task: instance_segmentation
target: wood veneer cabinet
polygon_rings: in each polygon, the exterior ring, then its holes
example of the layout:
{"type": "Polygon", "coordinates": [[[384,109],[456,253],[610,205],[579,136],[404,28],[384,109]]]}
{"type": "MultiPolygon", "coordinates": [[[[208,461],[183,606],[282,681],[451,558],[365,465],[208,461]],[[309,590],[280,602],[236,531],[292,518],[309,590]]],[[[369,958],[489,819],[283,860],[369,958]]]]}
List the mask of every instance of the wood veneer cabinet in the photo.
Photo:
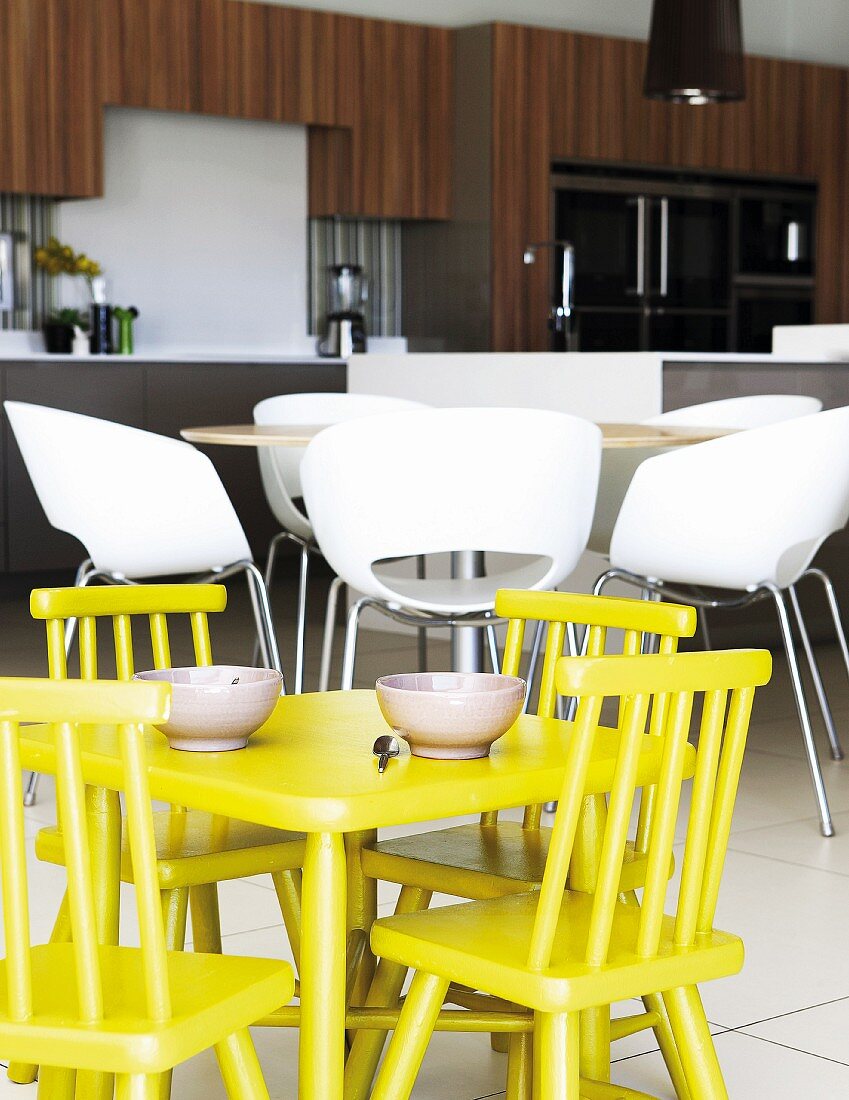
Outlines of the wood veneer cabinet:
{"type": "Polygon", "coordinates": [[[69,196],[92,196],[102,192],[102,106],[107,105],[215,114],[228,117],[302,124],[310,128],[310,201],[313,215],[343,214],[395,218],[446,218],[449,212],[450,30],[239,0],[0,0],[0,190],[69,196]]]}
{"type": "Polygon", "coordinates": [[[0,0],[0,191],[89,197],[102,191],[102,118],[97,91],[96,39],[90,0],[0,0]]]}
{"type": "MultiPolygon", "coordinates": [[[[161,363],[98,361],[94,358],[82,361],[37,361],[0,363],[0,397],[79,412],[178,438],[180,429],[192,425],[251,421],[254,404],[276,394],[304,392],[345,392],[347,373],[345,363],[161,363]]],[[[73,570],[85,556],[77,540],[52,528],[41,508],[5,415],[0,411],[0,571],[20,572],[59,569],[73,570]]],[[[218,447],[201,448],[214,463],[235,506],[256,556],[263,559],[271,536],[278,529],[265,501],[254,448],[218,447]]]]}
{"type": "Polygon", "coordinates": [[[828,322],[849,318],[849,274],[844,259],[849,252],[849,144],[846,140],[849,69],[757,57],[747,58],[747,97],[742,103],[697,107],[648,101],[641,95],[646,45],[638,41],[503,24],[455,31],[456,121],[453,227],[411,227],[406,242],[407,286],[427,285],[431,305],[423,309],[419,302],[404,331],[412,337],[441,337],[439,316],[451,318],[454,301],[465,302],[465,316],[449,326],[450,347],[510,351],[550,349],[546,320],[550,301],[550,271],[547,261],[526,267],[521,260],[525,245],[553,237],[550,172],[554,162],[584,162],[812,180],[818,184],[817,321],[828,322]],[[478,331],[475,344],[463,343],[471,325],[478,331]]]}
{"type": "Polygon", "coordinates": [[[526,243],[551,237],[549,173],[552,161],[585,159],[746,174],[803,177],[817,180],[820,187],[817,287],[817,320],[836,321],[849,315],[849,284],[843,260],[849,248],[847,165],[845,122],[849,75],[846,69],[750,56],[747,60],[747,97],[743,103],[696,107],[647,101],[641,94],[646,45],[641,42],[498,24],[492,28],[492,167],[493,286],[492,343],[497,350],[549,347],[545,323],[549,293],[544,263],[527,269],[520,260],[526,243]]]}

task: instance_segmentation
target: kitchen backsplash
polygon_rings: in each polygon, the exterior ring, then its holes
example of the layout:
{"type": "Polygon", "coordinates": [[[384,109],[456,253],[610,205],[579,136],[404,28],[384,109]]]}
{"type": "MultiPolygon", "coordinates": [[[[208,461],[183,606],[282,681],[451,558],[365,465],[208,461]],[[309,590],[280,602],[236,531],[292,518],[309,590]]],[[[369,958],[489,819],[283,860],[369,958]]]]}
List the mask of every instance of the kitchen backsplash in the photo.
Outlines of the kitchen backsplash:
{"type": "Polygon", "coordinates": [[[328,265],[346,262],[360,264],[368,281],[369,297],[366,306],[366,335],[381,336],[401,336],[401,222],[378,220],[329,218],[313,218],[308,225],[309,261],[309,280],[308,320],[310,333],[323,333],[327,307],[328,265]]]}
{"type": "Polygon", "coordinates": [[[54,199],[34,196],[0,193],[0,233],[12,234],[14,243],[15,291],[13,311],[0,311],[0,330],[28,330],[39,329],[46,314],[54,308],[55,280],[35,268],[33,261],[33,250],[56,232],[56,213],[58,205],[54,199]]]}

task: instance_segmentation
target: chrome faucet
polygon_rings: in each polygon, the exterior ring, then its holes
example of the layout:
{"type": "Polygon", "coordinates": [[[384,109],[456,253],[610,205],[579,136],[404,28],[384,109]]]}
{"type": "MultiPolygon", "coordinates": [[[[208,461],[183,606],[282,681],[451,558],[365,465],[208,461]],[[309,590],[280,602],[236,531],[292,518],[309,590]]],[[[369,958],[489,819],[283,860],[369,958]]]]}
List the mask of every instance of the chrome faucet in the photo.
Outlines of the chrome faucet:
{"type": "Polygon", "coordinates": [[[548,325],[554,332],[565,336],[566,350],[570,352],[573,333],[572,319],[573,313],[573,291],[575,267],[575,249],[571,242],[560,240],[554,240],[529,245],[525,248],[523,259],[526,265],[535,264],[537,251],[545,248],[562,249],[562,266],[560,284],[560,301],[554,301],[549,312],[548,325]]]}

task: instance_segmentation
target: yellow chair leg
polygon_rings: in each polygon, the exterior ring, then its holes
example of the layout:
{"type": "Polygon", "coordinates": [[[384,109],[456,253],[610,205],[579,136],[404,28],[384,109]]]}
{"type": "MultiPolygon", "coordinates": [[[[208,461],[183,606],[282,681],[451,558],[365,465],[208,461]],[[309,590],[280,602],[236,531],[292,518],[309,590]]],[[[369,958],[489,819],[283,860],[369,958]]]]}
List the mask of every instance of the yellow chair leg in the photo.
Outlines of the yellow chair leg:
{"type": "MultiPolygon", "coordinates": [[[[187,920],[189,900],[189,887],[182,887],[163,891],[160,892],[167,951],[182,951],[185,946],[187,920]]],[[[159,1075],[158,1088],[158,1100],[170,1100],[173,1072],[170,1070],[159,1075]]]]}
{"type": "Polygon", "coordinates": [[[608,1005],[583,1010],[580,1014],[580,1072],[582,1076],[600,1082],[610,1081],[610,1009],[608,1005]]]}
{"type": "Polygon", "coordinates": [[[447,979],[419,972],[415,975],[397,1023],[395,1031],[377,1079],[371,1100],[407,1100],[411,1094],[449,984],[447,979]]]}
{"type": "Polygon", "coordinates": [[[301,872],[297,870],[289,870],[272,873],[272,879],[276,892],[293,956],[296,972],[300,971],[301,906],[301,872]]]}
{"type": "Polygon", "coordinates": [[[180,951],[184,949],[185,943],[189,893],[188,886],[174,889],[160,891],[167,950],[172,951],[180,951]]]}
{"type": "Polygon", "coordinates": [[[131,1075],[122,1074],[116,1077],[115,1094],[115,1100],[156,1100],[158,1085],[158,1075],[135,1074],[131,1075]]]}
{"type": "MultiPolygon", "coordinates": [[[[71,931],[67,891],[63,898],[50,938],[50,944],[70,942],[71,931]]],[[[30,1084],[36,1081],[38,1074],[38,1067],[33,1064],[10,1062],[7,1073],[8,1079],[17,1084],[30,1084]]]]}
{"type": "MultiPolygon", "coordinates": [[[[345,1067],[345,1100],[363,1100],[367,1097],[386,1039],[386,1032],[360,1029],[355,1035],[345,1067]]],[[[366,1007],[385,1007],[393,1005],[398,1001],[407,971],[407,967],[384,959],[380,959],[365,1000],[366,1007]]],[[[427,908],[433,892],[405,885],[401,891],[395,909],[396,914],[416,912],[427,908]]]]}
{"type": "Polygon", "coordinates": [[[76,1077],[76,1097],[88,1100],[113,1100],[114,1086],[114,1080],[112,1075],[93,1071],[78,1070],[76,1077]]]}
{"type": "Polygon", "coordinates": [[[534,1100],[580,1100],[580,1014],[576,1012],[551,1014],[537,1012],[535,1016],[534,1045],[534,1100]]]}
{"type": "Polygon", "coordinates": [[[651,994],[643,997],[643,1001],[646,1011],[656,1013],[662,1021],[653,1030],[678,1100],[691,1100],[682,1064],[663,999],[660,994],[651,994]]]}
{"type": "Polygon", "coordinates": [[[268,1100],[269,1095],[252,1039],[248,1030],[244,1029],[231,1035],[215,1046],[215,1050],[227,1095],[232,1100],[268,1100]]]}
{"type": "Polygon", "coordinates": [[[505,1054],[509,1053],[510,1036],[506,1033],[496,1032],[490,1033],[490,1045],[492,1050],[497,1053],[505,1054]]]}
{"type": "Polygon", "coordinates": [[[663,998],[692,1100],[728,1100],[728,1095],[699,993],[695,985],[664,992],[663,998]]]}
{"type": "Polygon", "coordinates": [[[220,954],[222,950],[217,887],[216,882],[190,887],[190,901],[192,928],[192,945],[195,952],[220,954]]]}
{"type": "Polygon", "coordinates": [[[533,1035],[530,1031],[509,1036],[509,1044],[507,1070],[507,1080],[505,1100],[532,1100],[533,1092],[533,1035]]]}
{"type": "Polygon", "coordinates": [[[38,1083],[37,1096],[38,1100],[74,1100],[76,1079],[76,1073],[74,1069],[43,1066],[38,1073],[38,1083]]]}

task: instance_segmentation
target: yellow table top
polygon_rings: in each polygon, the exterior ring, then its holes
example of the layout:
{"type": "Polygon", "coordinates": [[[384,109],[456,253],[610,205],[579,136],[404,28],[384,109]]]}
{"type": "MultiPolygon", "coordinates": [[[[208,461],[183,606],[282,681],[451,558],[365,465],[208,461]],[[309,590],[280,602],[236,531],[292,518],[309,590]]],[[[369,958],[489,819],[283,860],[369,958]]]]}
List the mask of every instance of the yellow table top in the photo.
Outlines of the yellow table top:
{"type": "MultiPolygon", "coordinates": [[[[267,446],[304,447],[328,425],[266,425],[242,424],[183,428],[180,435],[191,443],[258,447],[267,446]]],[[[613,423],[602,423],[603,445],[605,449],[637,447],[651,448],[684,446],[705,442],[732,433],[732,429],[613,423]]]]}
{"type": "MultiPolygon", "coordinates": [[[[571,723],[525,715],[494,745],[489,759],[460,762],[434,761],[412,757],[403,741],[400,754],[380,776],[371,749],[376,736],[389,732],[372,690],[295,695],[281,698],[272,717],[242,751],[216,753],[194,753],[169,749],[163,735],[151,727],[148,734],[151,794],[155,798],[264,825],[309,832],[350,832],[557,799],[563,782],[564,739],[570,735],[571,723]]],[[[115,728],[100,725],[83,731],[83,770],[87,783],[114,789],[123,786],[115,728]]],[[[618,734],[601,727],[595,743],[586,793],[603,793],[611,788],[618,734]]],[[[46,727],[35,725],[21,728],[22,766],[48,772],[56,770],[46,727]]],[[[661,740],[647,737],[640,766],[640,782],[650,781],[658,774],[661,740]]]]}

